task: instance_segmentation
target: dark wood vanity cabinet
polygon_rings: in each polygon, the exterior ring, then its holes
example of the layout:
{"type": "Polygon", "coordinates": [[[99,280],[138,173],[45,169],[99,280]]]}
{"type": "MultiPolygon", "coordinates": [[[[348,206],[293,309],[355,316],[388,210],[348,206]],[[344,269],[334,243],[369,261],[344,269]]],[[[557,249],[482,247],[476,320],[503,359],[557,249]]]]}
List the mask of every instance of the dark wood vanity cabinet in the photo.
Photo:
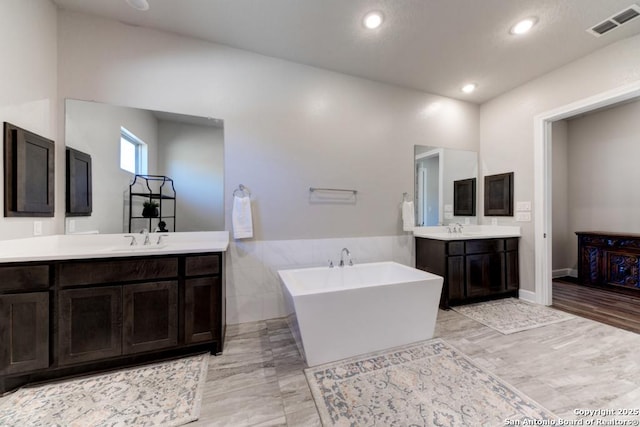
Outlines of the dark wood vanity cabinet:
{"type": "Polygon", "coordinates": [[[225,320],[223,278],[223,255],[219,253],[170,255],[83,260],[53,261],[43,265],[0,267],[0,392],[33,380],[42,380],[202,351],[221,352],[223,347],[225,320]]]}
{"type": "Polygon", "coordinates": [[[123,287],[123,354],[130,354],[167,348],[176,346],[178,342],[178,281],[173,281],[137,284],[123,287]]]}
{"type": "Polygon", "coordinates": [[[49,367],[49,266],[40,264],[21,264],[0,267],[0,375],[18,374],[49,367]]]}
{"type": "Polygon", "coordinates": [[[580,284],[605,288],[635,295],[640,294],[640,234],[628,234],[604,232],[576,232],[578,239],[578,275],[580,284]]]}
{"type": "Polygon", "coordinates": [[[444,280],[440,304],[440,308],[448,308],[452,305],[458,305],[486,300],[518,295],[519,283],[518,256],[518,238],[454,240],[440,240],[416,237],[416,268],[421,269],[442,276],[444,280]]]}
{"type": "Polygon", "coordinates": [[[61,290],[58,295],[59,307],[58,311],[59,351],[59,365],[66,365],[102,359],[122,355],[122,323],[121,319],[122,305],[122,286],[105,286],[79,289],[61,290]]]}
{"type": "Polygon", "coordinates": [[[0,351],[0,375],[13,374],[45,368],[49,367],[49,330],[48,326],[49,298],[48,292],[29,293],[8,295],[0,295],[0,340],[2,344],[0,351]]]}
{"type": "Polygon", "coordinates": [[[206,277],[202,278],[187,279],[185,283],[185,343],[197,343],[216,339],[216,334],[219,329],[219,324],[221,319],[220,306],[217,302],[220,298],[220,277],[206,277]]]}

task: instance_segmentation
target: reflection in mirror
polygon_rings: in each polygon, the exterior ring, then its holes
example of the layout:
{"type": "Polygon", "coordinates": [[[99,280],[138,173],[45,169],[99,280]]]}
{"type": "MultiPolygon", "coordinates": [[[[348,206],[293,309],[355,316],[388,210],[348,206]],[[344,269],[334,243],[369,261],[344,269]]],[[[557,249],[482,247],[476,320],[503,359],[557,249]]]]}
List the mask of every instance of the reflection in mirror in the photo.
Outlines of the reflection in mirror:
{"type": "MultiPolygon", "coordinates": [[[[224,172],[223,137],[223,124],[222,120],[75,100],[66,100],[65,130],[67,146],[88,154],[92,157],[93,191],[93,209],[90,216],[79,218],[66,218],[66,233],[119,233],[128,232],[129,212],[129,186],[136,174],[169,176],[174,181],[176,193],[176,231],[215,231],[224,230],[223,181],[224,172]]],[[[133,225],[131,232],[138,232],[148,227],[148,221],[142,221],[139,226],[133,225]]]]}
{"type": "Polygon", "coordinates": [[[450,149],[441,147],[416,145],[414,149],[415,193],[416,226],[435,226],[458,222],[465,223],[468,217],[470,223],[476,224],[475,209],[469,209],[469,214],[472,210],[475,215],[463,216],[454,216],[454,181],[477,178],[478,172],[477,152],[473,151],[450,149]]]}

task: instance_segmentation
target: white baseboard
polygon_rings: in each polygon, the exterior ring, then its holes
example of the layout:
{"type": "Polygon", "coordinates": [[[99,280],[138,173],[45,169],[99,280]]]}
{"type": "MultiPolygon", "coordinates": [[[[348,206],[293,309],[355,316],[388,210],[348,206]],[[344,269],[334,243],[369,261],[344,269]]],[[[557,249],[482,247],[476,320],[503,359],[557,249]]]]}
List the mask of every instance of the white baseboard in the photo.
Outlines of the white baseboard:
{"type": "Polygon", "coordinates": [[[536,295],[535,292],[534,292],[521,289],[519,291],[519,299],[521,299],[525,301],[533,303],[537,303],[536,299],[536,295]]]}
{"type": "Polygon", "coordinates": [[[562,268],[564,269],[560,269],[552,270],[552,278],[555,278],[567,276],[574,277],[578,277],[577,271],[576,269],[566,268],[562,268]]]}

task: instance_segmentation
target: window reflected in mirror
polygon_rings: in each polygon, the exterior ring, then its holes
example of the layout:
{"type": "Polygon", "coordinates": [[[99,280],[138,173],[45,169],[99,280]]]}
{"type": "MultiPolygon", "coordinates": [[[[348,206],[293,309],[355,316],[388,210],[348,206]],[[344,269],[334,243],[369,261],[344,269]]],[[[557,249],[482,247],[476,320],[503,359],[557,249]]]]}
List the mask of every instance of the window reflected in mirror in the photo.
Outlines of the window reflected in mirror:
{"type": "Polygon", "coordinates": [[[180,197],[176,200],[175,213],[178,217],[175,231],[224,231],[224,123],[219,119],[69,99],[65,103],[65,140],[66,146],[87,154],[92,158],[93,204],[90,215],[66,219],[66,232],[83,233],[89,232],[110,233],[128,233],[130,211],[129,186],[136,175],[157,175],[171,178],[180,197]]]}

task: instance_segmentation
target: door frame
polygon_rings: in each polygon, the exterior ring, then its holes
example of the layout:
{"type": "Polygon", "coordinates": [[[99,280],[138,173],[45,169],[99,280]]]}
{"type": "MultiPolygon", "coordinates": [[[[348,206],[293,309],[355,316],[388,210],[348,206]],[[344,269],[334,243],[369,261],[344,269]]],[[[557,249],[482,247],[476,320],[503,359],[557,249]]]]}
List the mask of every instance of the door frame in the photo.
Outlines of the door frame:
{"type": "Polygon", "coordinates": [[[640,80],[633,83],[621,86],[554,109],[540,114],[534,117],[534,216],[535,271],[535,302],[545,305],[551,305],[552,301],[552,175],[551,169],[552,135],[552,122],[563,120],[583,113],[629,100],[640,96],[640,80]]]}
{"type": "MultiPolygon", "coordinates": [[[[443,180],[444,158],[444,148],[436,148],[414,156],[414,162],[416,166],[416,170],[415,189],[414,194],[415,192],[414,200],[418,201],[418,172],[417,170],[419,161],[435,157],[438,157],[438,225],[444,224],[443,199],[443,180]]],[[[416,219],[420,215],[417,215],[418,207],[416,202],[415,210],[416,208],[416,219]]]]}

